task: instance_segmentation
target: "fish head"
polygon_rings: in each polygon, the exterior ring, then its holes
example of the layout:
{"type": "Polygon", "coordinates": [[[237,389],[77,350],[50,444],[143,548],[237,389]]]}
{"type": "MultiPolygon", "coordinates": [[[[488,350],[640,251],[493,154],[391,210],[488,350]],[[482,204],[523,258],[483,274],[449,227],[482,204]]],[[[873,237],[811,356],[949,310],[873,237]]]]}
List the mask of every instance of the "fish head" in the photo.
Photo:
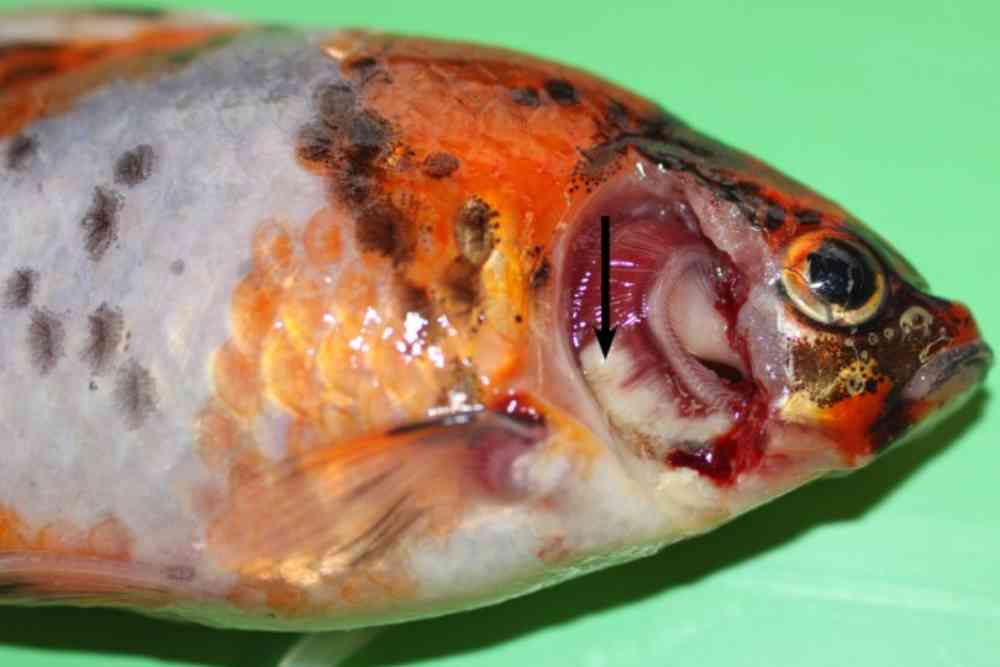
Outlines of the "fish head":
{"type": "Polygon", "coordinates": [[[892,245],[844,209],[765,164],[672,120],[669,124],[593,151],[629,149],[617,171],[580,204],[564,242],[561,313],[574,359],[607,420],[609,433],[635,458],[662,466],[668,480],[680,469],[694,470],[723,493],[712,497],[736,513],[816,477],[861,468],[909,434],[938,421],[971,395],[990,367],[993,358],[967,306],[930,295],[926,281],[892,245]],[[601,217],[609,221],[609,318],[617,330],[610,354],[604,355],[595,326],[602,321],[601,217]]]}

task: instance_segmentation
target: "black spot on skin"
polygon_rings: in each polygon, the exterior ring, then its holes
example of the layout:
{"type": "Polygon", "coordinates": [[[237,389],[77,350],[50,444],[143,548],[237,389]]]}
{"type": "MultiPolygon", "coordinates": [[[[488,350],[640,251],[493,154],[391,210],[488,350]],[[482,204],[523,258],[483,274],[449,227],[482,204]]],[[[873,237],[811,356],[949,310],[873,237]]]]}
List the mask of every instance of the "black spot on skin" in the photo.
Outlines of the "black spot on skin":
{"type": "Polygon", "coordinates": [[[98,385],[95,381],[91,380],[89,383],[88,387],[90,391],[95,391],[98,389],[98,385]]]}
{"type": "Polygon", "coordinates": [[[333,156],[335,139],[329,127],[322,123],[308,123],[300,129],[297,144],[297,151],[301,160],[313,163],[325,163],[333,156]]]}
{"type": "Polygon", "coordinates": [[[87,344],[82,353],[81,357],[90,367],[93,374],[98,375],[106,371],[109,363],[122,341],[124,324],[121,312],[111,308],[106,304],[102,304],[95,312],[88,316],[88,335],[87,344]]]}
{"type": "Polygon", "coordinates": [[[782,227],[785,221],[785,213],[783,208],[777,205],[772,204],[767,207],[764,222],[765,227],[769,230],[774,231],[782,227]]]}
{"type": "Polygon", "coordinates": [[[810,209],[799,209],[794,213],[801,224],[806,224],[810,225],[819,224],[822,220],[822,214],[817,211],[810,209]]]}
{"type": "Polygon", "coordinates": [[[545,286],[549,281],[551,274],[551,266],[547,258],[542,260],[540,266],[536,269],[531,278],[530,286],[535,289],[539,289],[545,286]]]}
{"type": "Polygon", "coordinates": [[[22,309],[28,307],[31,303],[35,293],[38,276],[37,272],[29,268],[19,268],[12,273],[7,280],[4,291],[4,304],[7,309],[22,309]]]}
{"type": "Polygon", "coordinates": [[[459,160],[451,154],[443,152],[435,152],[426,157],[423,164],[423,172],[428,176],[432,178],[439,179],[446,178],[455,172],[459,167],[459,160]]]}
{"type": "Polygon", "coordinates": [[[455,237],[457,246],[464,259],[476,266],[483,264],[489,256],[496,241],[490,229],[490,222],[499,215],[491,206],[478,197],[473,197],[461,208],[455,223],[455,237]]]}
{"type": "Polygon", "coordinates": [[[181,259],[177,259],[170,264],[169,269],[172,274],[178,276],[183,274],[186,268],[185,262],[181,259]]]}
{"type": "Polygon", "coordinates": [[[376,161],[387,149],[391,142],[392,132],[389,123],[379,115],[369,110],[357,110],[354,90],[343,83],[321,87],[315,96],[319,119],[305,125],[300,129],[297,145],[298,157],[304,161],[330,170],[332,190],[339,198],[352,205],[364,205],[375,196],[375,179],[376,161]]]}
{"type": "Polygon", "coordinates": [[[358,159],[370,159],[375,157],[388,141],[390,134],[389,126],[381,117],[369,111],[363,111],[351,117],[347,130],[347,139],[349,143],[348,152],[358,159]]]}
{"type": "Polygon", "coordinates": [[[152,146],[142,144],[125,153],[120,157],[115,166],[115,182],[128,187],[133,187],[145,181],[151,176],[154,164],[155,156],[152,146]]]}
{"type": "Polygon", "coordinates": [[[366,168],[350,168],[337,175],[335,183],[335,189],[338,195],[347,202],[358,205],[362,204],[372,196],[375,189],[375,180],[366,168]]]}
{"type": "Polygon", "coordinates": [[[356,97],[352,88],[348,84],[339,83],[321,87],[316,95],[316,103],[318,110],[326,125],[333,129],[340,129],[346,127],[347,122],[355,111],[356,97]]]}
{"type": "Polygon", "coordinates": [[[93,261],[100,261],[113,242],[117,239],[119,223],[118,217],[123,204],[123,198],[115,191],[104,187],[96,187],[94,193],[93,201],[91,207],[85,215],[81,223],[85,234],[85,248],[93,261]]]}
{"type": "MultiPolygon", "coordinates": [[[[347,63],[346,68],[363,86],[380,74],[380,69],[375,58],[369,56],[360,58],[347,63]]],[[[387,78],[389,77],[385,72],[381,72],[387,78]]]]}
{"type": "Polygon", "coordinates": [[[45,375],[52,371],[58,362],[64,355],[65,331],[63,324],[49,311],[36,308],[32,313],[29,325],[27,341],[30,353],[31,362],[41,375],[45,375]]]}
{"type": "Polygon", "coordinates": [[[392,204],[386,200],[380,200],[369,205],[360,212],[356,225],[356,238],[363,251],[374,252],[393,259],[397,262],[407,259],[413,251],[413,235],[411,222],[392,204]]]}
{"type": "Polygon", "coordinates": [[[562,79],[551,79],[544,84],[545,90],[549,95],[557,104],[566,106],[577,104],[579,101],[577,92],[573,85],[567,81],[562,79]]]}
{"type": "Polygon", "coordinates": [[[20,170],[37,151],[37,139],[28,135],[21,134],[15,137],[11,142],[8,148],[6,156],[6,167],[10,170],[15,171],[20,170]]]}
{"type": "Polygon", "coordinates": [[[364,70],[373,68],[377,66],[377,62],[374,57],[367,56],[352,61],[348,64],[348,68],[352,70],[364,70]]]}
{"type": "Polygon", "coordinates": [[[115,380],[114,395],[114,400],[117,406],[122,412],[123,418],[129,430],[135,430],[141,427],[156,408],[157,397],[155,383],[150,373],[135,360],[131,360],[119,369],[115,380]]]}
{"type": "Polygon", "coordinates": [[[529,87],[522,87],[511,89],[511,98],[516,104],[527,107],[534,108],[541,106],[541,99],[536,89],[529,87]]]}

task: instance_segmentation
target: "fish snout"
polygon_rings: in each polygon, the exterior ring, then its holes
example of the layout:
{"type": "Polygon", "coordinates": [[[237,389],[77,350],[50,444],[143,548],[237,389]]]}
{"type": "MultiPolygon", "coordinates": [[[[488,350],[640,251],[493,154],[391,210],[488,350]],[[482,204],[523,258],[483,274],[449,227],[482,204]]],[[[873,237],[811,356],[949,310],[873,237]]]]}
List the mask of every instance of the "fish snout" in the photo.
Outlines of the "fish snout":
{"type": "Polygon", "coordinates": [[[993,353],[989,345],[980,339],[945,348],[937,352],[922,365],[918,369],[904,387],[902,393],[904,400],[916,402],[920,401],[942,406],[981,383],[993,362],[993,353]]]}

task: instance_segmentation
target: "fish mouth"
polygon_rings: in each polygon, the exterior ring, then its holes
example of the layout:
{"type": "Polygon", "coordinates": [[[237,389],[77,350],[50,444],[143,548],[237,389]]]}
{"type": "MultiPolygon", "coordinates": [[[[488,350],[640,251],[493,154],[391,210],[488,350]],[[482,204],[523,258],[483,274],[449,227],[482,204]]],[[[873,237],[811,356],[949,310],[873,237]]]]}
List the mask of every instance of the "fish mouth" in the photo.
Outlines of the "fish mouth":
{"type": "Polygon", "coordinates": [[[922,402],[940,405],[951,401],[979,384],[993,364],[993,353],[989,345],[980,340],[959,345],[939,351],[920,367],[903,388],[902,399],[911,402],[922,402]]]}
{"type": "Polygon", "coordinates": [[[594,323],[603,321],[599,283],[601,254],[600,217],[607,217],[611,228],[608,324],[618,330],[610,363],[626,363],[631,369],[619,382],[622,393],[639,386],[656,386],[663,399],[681,405],[680,411],[693,418],[710,413],[741,413],[757,389],[747,346],[737,322],[749,288],[743,270],[705,233],[705,226],[714,223],[695,212],[685,180],[651,171],[654,176],[621,175],[588,203],[587,207],[575,216],[558,280],[564,286],[564,324],[577,362],[583,366],[587,348],[595,345],[594,323]]]}

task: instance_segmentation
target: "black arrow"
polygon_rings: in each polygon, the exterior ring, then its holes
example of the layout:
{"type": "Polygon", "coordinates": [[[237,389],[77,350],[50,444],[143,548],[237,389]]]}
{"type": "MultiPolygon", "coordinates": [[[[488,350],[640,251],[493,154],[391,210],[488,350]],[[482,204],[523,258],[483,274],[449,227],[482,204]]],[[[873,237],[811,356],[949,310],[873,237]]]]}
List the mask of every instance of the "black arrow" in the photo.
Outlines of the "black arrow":
{"type": "Polygon", "coordinates": [[[605,360],[608,355],[616,333],[617,327],[610,327],[611,314],[610,309],[610,216],[601,216],[601,328],[593,327],[605,360]]]}

